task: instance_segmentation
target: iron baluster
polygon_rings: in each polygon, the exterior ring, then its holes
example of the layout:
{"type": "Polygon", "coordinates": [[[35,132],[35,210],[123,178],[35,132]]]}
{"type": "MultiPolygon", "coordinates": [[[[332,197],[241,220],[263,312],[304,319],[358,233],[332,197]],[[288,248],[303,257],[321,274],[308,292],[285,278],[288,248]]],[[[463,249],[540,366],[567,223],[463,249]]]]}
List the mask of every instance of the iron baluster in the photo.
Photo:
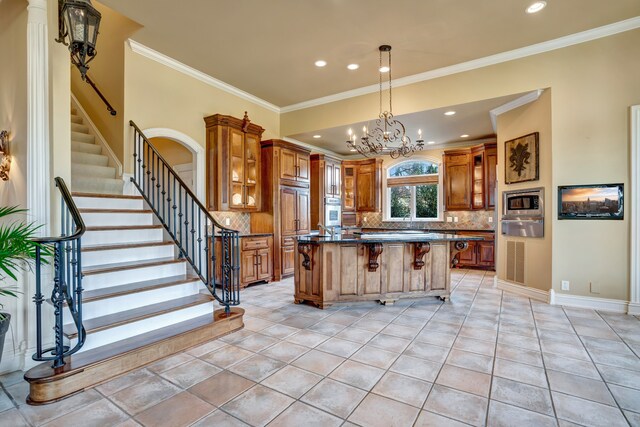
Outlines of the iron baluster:
{"type": "Polygon", "coordinates": [[[36,285],[35,293],[33,300],[36,306],[36,352],[37,360],[42,357],[43,350],[42,349],[42,304],[44,301],[44,297],[41,290],[41,269],[42,261],[41,256],[42,256],[40,247],[36,247],[35,268],[35,287],[36,285]]]}

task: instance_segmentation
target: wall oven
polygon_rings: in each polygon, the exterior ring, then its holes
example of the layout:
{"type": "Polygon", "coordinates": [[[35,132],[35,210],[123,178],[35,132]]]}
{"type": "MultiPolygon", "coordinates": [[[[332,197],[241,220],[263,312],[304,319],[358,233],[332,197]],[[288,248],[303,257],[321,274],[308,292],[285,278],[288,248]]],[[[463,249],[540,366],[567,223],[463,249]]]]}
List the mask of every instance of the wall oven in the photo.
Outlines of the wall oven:
{"type": "Polygon", "coordinates": [[[544,188],[540,187],[528,189],[507,191],[503,191],[503,213],[501,223],[502,234],[511,236],[532,237],[544,237],[544,188]]]}
{"type": "Polygon", "coordinates": [[[341,202],[340,198],[334,198],[326,197],[325,200],[325,207],[324,224],[322,224],[326,227],[341,227],[341,202]]]}

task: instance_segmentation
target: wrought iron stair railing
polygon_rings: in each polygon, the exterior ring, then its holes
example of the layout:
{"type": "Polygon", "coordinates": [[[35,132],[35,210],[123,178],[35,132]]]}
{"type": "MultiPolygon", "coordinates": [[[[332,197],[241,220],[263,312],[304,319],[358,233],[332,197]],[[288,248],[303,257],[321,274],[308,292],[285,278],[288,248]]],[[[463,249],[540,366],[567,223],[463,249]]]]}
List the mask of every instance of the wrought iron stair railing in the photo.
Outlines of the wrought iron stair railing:
{"type": "Polygon", "coordinates": [[[86,334],[82,319],[82,280],[81,237],[87,229],[62,177],[55,177],[55,183],[61,195],[61,235],[57,237],[46,237],[33,240],[41,245],[36,247],[35,272],[35,294],[33,299],[36,306],[36,351],[31,358],[36,361],[53,361],[52,368],[59,368],[65,365],[65,358],[77,352],[84,345],[86,334]],[[46,277],[50,270],[44,266],[49,265],[48,257],[52,257],[53,271],[53,287],[50,300],[54,310],[54,342],[53,347],[43,348],[43,321],[42,306],[45,301],[43,286],[43,270],[46,277]],[[66,343],[63,330],[65,314],[65,304],[78,332],[76,344],[72,347],[66,343]]]}
{"type": "Polygon", "coordinates": [[[230,307],[240,304],[239,265],[239,235],[238,231],[227,228],[218,223],[175,171],[153,146],[134,122],[130,121],[130,125],[134,131],[134,175],[131,180],[178,247],[181,256],[187,260],[195,272],[205,284],[215,299],[225,307],[226,314],[230,314],[230,307]]]}

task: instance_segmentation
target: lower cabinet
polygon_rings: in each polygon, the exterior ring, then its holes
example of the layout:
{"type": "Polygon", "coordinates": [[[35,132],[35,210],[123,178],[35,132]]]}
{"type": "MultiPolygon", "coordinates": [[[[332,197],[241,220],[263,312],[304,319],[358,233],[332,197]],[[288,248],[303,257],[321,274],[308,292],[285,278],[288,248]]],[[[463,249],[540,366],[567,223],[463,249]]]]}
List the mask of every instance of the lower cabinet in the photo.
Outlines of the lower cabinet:
{"type": "Polygon", "coordinates": [[[293,238],[289,237],[284,237],[283,242],[281,248],[281,260],[282,270],[281,272],[283,276],[295,273],[294,272],[295,266],[295,243],[293,238]]]}
{"type": "Polygon", "coordinates": [[[273,278],[273,238],[270,236],[266,236],[252,237],[242,237],[240,241],[241,253],[240,280],[242,288],[259,281],[271,281],[273,278]]]}
{"type": "Polygon", "coordinates": [[[460,235],[475,236],[483,237],[485,240],[471,241],[468,242],[468,249],[459,253],[456,257],[458,261],[456,267],[463,268],[481,268],[495,270],[495,234],[492,232],[485,232],[480,231],[476,232],[461,232],[455,233],[460,235]]]}

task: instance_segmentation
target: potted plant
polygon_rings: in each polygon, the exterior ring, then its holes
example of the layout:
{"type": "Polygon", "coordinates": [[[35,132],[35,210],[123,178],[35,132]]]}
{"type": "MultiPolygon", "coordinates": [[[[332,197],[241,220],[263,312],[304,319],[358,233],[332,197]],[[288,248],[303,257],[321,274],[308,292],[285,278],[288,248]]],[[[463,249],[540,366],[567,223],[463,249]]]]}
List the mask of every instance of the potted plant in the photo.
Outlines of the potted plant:
{"type": "Polygon", "coordinates": [[[9,216],[25,212],[25,209],[21,209],[16,206],[9,207],[0,207],[0,252],[0,360],[1,360],[4,344],[5,336],[9,328],[10,314],[2,312],[3,304],[2,302],[4,297],[17,297],[17,291],[12,287],[7,286],[8,277],[17,282],[17,273],[30,265],[35,258],[36,254],[36,248],[41,246],[32,240],[36,237],[36,232],[39,227],[32,223],[26,223],[19,221],[6,222],[5,218],[9,216]]]}

